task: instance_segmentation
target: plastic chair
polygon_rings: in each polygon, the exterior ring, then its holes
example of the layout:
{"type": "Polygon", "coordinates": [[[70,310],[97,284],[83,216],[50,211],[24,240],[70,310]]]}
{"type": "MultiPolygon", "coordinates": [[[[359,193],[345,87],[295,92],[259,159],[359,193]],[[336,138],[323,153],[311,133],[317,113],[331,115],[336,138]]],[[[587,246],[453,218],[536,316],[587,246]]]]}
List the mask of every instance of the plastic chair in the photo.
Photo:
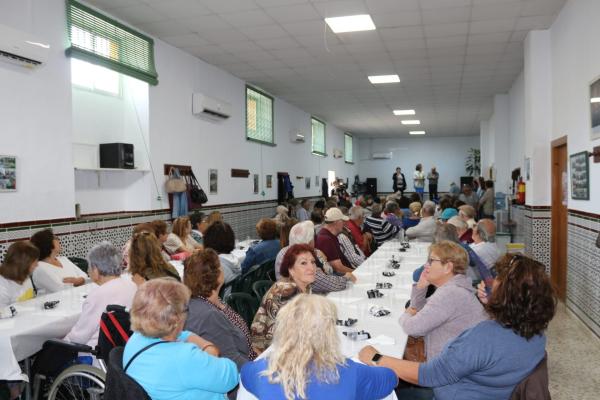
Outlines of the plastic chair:
{"type": "Polygon", "coordinates": [[[259,301],[253,296],[247,293],[232,293],[226,297],[225,302],[236,312],[244,319],[249,328],[260,305],[259,301]]]}
{"type": "Polygon", "coordinates": [[[259,301],[260,302],[264,296],[267,291],[271,288],[274,282],[268,280],[255,281],[252,288],[255,295],[259,301]]]}
{"type": "Polygon", "coordinates": [[[80,269],[84,272],[88,273],[88,263],[86,259],[78,257],[68,257],[68,259],[80,269]]]}

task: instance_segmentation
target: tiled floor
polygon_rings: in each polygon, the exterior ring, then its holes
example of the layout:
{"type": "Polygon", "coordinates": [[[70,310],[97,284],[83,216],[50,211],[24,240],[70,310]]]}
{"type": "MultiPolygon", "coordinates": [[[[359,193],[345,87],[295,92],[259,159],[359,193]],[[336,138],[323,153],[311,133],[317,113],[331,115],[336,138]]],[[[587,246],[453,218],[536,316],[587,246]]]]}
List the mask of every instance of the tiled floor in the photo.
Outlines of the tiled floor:
{"type": "Polygon", "coordinates": [[[550,390],[553,400],[600,400],[600,339],[596,336],[572,313],[562,303],[558,306],[558,311],[549,328],[547,334],[548,339],[547,348],[549,359],[550,390]]]}

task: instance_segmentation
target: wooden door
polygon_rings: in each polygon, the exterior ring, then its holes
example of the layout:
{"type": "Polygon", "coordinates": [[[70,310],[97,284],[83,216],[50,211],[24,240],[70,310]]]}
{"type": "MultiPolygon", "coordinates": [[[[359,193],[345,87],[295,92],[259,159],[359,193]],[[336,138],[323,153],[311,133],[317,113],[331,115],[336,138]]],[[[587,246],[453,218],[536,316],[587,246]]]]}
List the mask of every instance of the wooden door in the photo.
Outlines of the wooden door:
{"type": "Polygon", "coordinates": [[[564,301],[566,297],[567,279],[567,206],[568,195],[567,160],[567,138],[563,137],[552,142],[551,166],[552,170],[552,207],[551,222],[552,226],[551,237],[551,279],[559,298],[564,301]]]}

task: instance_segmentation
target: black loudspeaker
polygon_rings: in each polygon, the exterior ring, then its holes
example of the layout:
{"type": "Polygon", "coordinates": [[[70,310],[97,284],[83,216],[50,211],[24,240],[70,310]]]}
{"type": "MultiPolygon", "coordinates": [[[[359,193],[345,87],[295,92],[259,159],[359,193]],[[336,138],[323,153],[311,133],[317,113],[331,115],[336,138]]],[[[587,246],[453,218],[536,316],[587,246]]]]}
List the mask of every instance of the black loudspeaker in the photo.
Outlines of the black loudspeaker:
{"type": "Polygon", "coordinates": [[[462,189],[463,185],[469,185],[472,187],[473,185],[474,177],[470,176],[461,176],[460,179],[460,187],[462,192],[462,189]]]}
{"type": "Polygon", "coordinates": [[[373,196],[377,196],[378,191],[377,190],[377,178],[367,178],[366,181],[366,193],[367,193],[373,196]]]}
{"type": "Polygon", "coordinates": [[[121,143],[105,143],[100,145],[100,168],[111,168],[134,169],[134,148],[133,144],[121,143]]]}

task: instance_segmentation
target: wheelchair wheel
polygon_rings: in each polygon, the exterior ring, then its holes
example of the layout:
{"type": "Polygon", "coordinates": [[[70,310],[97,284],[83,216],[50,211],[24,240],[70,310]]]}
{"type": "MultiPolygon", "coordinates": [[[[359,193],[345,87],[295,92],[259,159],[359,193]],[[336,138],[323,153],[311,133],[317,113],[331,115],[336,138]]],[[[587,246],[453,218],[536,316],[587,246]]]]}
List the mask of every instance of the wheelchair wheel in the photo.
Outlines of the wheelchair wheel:
{"type": "Polygon", "coordinates": [[[48,394],[48,400],[100,400],[104,391],[106,375],[103,371],[97,368],[82,364],[78,364],[70,367],[63,371],[53,382],[48,394]]]}

